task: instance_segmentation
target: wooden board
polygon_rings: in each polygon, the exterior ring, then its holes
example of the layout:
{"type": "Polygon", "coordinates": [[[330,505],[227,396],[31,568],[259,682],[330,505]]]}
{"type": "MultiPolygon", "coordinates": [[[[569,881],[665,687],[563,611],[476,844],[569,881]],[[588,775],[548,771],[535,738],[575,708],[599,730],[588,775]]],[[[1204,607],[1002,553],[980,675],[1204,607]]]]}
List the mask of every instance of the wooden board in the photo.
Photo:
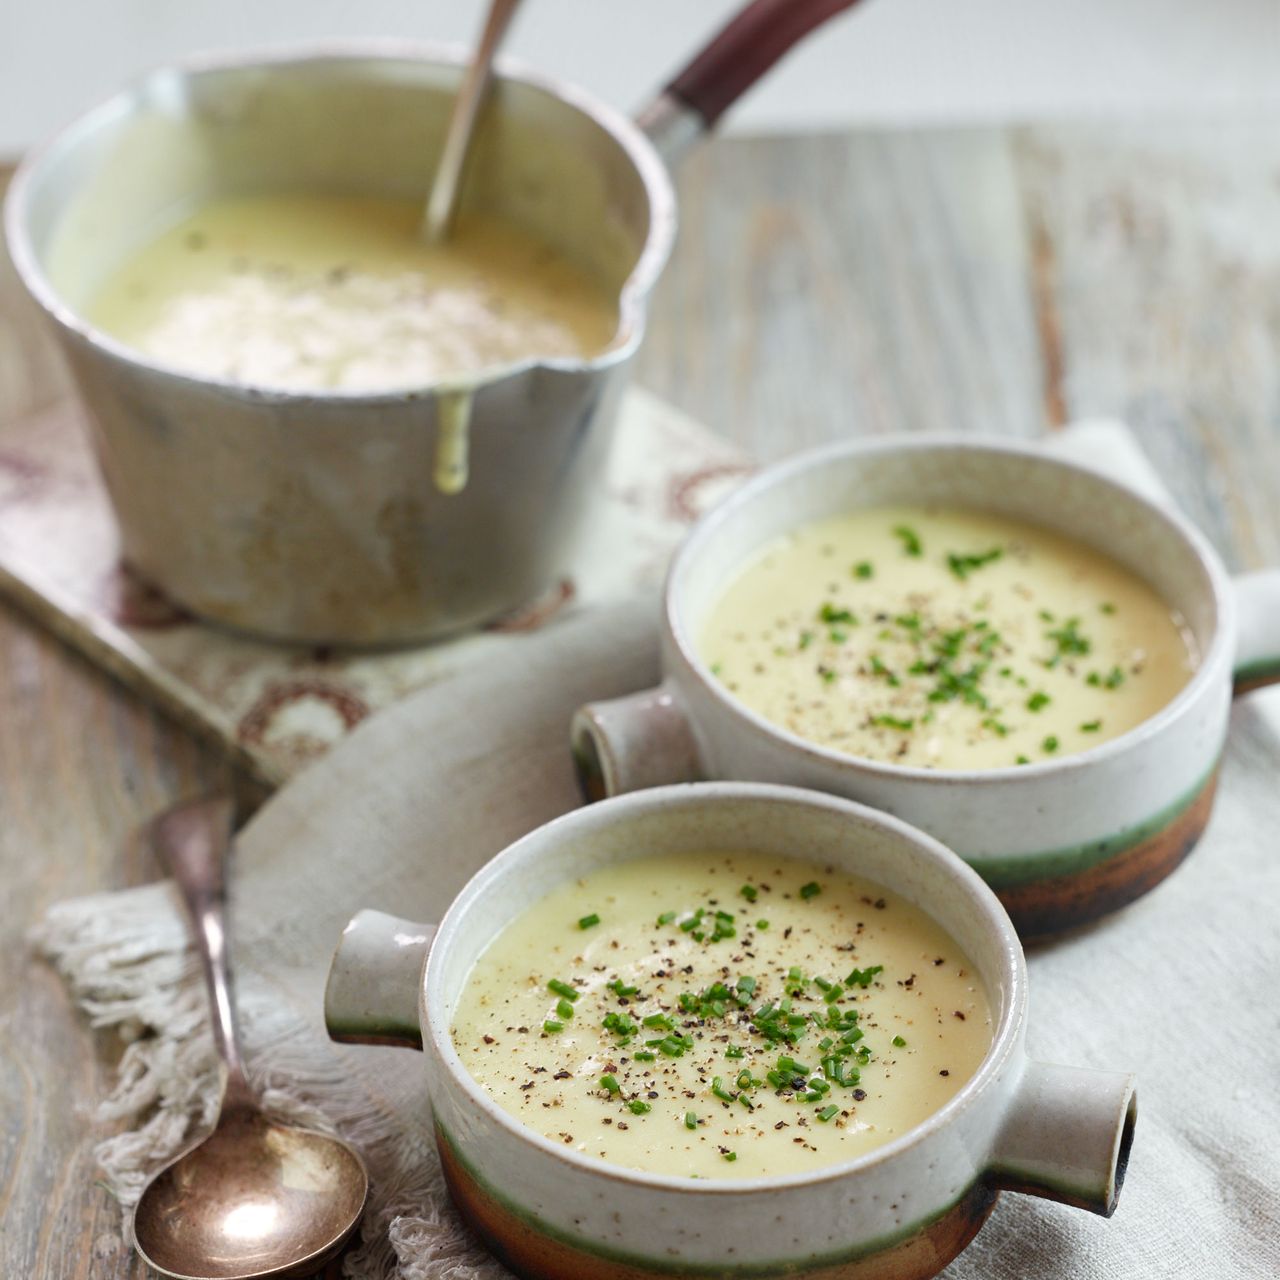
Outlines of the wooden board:
{"type": "MultiPolygon", "coordinates": [[[[677,253],[658,292],[638,381],[766,459],[843,435],[947,428],[1030,436],[1077,415],[1106,414],[1129,419],[1175,495],[1237,568],[1280,562],[1280,143],[1271,120],[1253,119],[923,132],[913,131],[716,142],[691,159],[680,177],[683,229],[677,253]]],[[[187,736],[37,630],[16,611],[0,606],[0,1078],[0,1275],[38,1279],[142,1280],[144,1271],[119,1244],[115,1210],[94,1183],[85,1110],[106,1084],[106,1052],[78,1028],[55,977],[27,958],[21,931],[53,899],[152,879],[156,870],[129,833],[170,797],[223,782],[226,770],[187,736]]],[[[49,409],[66,393],[63,377],[0,261],[0,417],[49,409]]]]}

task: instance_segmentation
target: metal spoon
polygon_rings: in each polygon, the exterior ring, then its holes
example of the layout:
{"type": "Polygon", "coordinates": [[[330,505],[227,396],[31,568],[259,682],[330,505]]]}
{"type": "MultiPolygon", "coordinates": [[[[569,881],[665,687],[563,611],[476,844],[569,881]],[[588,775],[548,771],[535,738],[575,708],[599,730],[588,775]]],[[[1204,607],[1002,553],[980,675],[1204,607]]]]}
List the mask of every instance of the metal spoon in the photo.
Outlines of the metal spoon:
{"type": "Polygon", "coordinates": [[[188,909],[212,1005],[214,1038],[224,1071],[220,1118],[212,1134],[188,1147],[148,1182],[134,1210],[134,1242],[144,1261],[162,1275],[187,1280],[260,1280],[264,1277],[310,1274],[336,1254],[361,1218],[369,1181],[362,1159],[350,1146],[333,1137],[266,1117],[245,1072],[238,1042],[227,956],[225,856],[231,837],[232,804],[226,797],[213,797],[174,807],[152,822],[148,834],[167,865],[188,909]]]}
{"type": "Polygon", "coordinates": [[[481,108],[491,79],[492,61],[519,4],[519,0],[492,0],[484,28],[473,59],[467,69],[452,108],[443,148],[424,215],[423,233],[428,242],[438,243],[448,238],[451,232],[463,173],[481,108]]]}

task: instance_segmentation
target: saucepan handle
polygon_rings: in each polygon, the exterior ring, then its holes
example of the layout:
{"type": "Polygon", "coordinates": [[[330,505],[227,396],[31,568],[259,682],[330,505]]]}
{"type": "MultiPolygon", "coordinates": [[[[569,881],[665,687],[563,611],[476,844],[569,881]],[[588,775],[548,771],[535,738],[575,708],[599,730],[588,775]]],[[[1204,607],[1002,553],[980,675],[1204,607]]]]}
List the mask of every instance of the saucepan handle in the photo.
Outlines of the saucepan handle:
{"type": "Polygon", "coordinates": [[[347,925],[332,960],[325,991],[325,1021],[331,1040],[348,1043],[391,1045],[422,1050],[418,1000],[422,969],[436,927],[412,922],[377,911],[363,909],[347,925]]]}
{"type": "Polygon", "coordinates": [[[1238,616],[1238,640],[1234,666],[1234,687],[1237,695],[1268,684],[1280,683],[1280,569],[1269,569],[1242,575],[1234,579],[1238,616]]]}
{"type": "Polygon", "coordinates": [[[697,744],[683,706],[672,686],[665,682],[657,687],[616,699],[586,704],[575,713],[571,728],[572,755],[582,792],[588,801],[662,785],[694,781],[703,775],[697,744]]]}
{"type": "Polygon", "coordinates": [[[670,162],[714,125],[723,112],[815,27],[855,4],[858,0],[754,0],[734,16],[678,74],[637,119],[660,153],[670,162]]]}

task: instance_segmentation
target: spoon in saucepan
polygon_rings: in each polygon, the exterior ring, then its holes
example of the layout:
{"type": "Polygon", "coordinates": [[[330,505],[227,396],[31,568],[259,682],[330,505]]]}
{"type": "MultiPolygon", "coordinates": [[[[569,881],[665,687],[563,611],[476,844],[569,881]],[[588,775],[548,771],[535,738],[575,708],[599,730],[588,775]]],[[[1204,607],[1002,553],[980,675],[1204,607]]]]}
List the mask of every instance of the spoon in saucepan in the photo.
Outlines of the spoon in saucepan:
{"type": "Polygon", "coordinates": [[[188,910],[211,1001],[213,1034],[224,1072],[220,1116],[213,1133],[188,1147],[147,1183],[133,1213],[137,1252],[161,1275],[182,1280],[248,1280],[314,1273],[341,1248],[361,1217],[368,1188],[367,1170],[357,1152],[339,1139],[267,1117],[245,1072],[238,1040],[227,954],[225,861],[231,838],[232,804],[226,797],[210,797],[174,807],[153,821],[148,830],[152,844],[167,866],[188,910]]]}
{"type": "Polygon", "coordinates": [[[443,148],[426,207],[423,224],[423,234],[429,243],[439,243],[447,239],[451,232],[463,174],[481,109],[492,77],[492,62],[519,4],[519,0],[492,0],[479,44],[465,73],[450,115],[443,148]]]}

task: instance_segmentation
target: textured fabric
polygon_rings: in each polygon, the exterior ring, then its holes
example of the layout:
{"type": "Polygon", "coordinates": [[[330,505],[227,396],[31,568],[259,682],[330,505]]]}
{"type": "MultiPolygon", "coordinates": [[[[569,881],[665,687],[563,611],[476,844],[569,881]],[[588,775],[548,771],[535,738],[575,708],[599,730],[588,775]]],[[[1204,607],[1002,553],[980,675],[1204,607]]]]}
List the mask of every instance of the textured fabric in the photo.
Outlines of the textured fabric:
{"type": "MultiPolygon", "coordinates": [[[[444,1194],[431,1135],[420,1059],[404,1050],[332,1047],[321,1026],[321,994],[331,948],[350,913],[362,904],[425,920],[435,919],[471,872],[516,836],[577,803],[565,742],[568,715],[580,701],[642,687],[656,677],[655,602],[650,600],[568,620],[530,638],[516,664],[505,654],[384,712],[281,792],[252,823],[239,842],[233,926],[251,1064],[278,1107],[311,1117],[318,1111],[366,1150],[374,1188],[361,1246],[347,1260],[347,1275],[392,1280],[493,1280],[506,1275],[461,1229],[444,1194]]],[[[1118,1280],[1151,1277],[1270,1280],[1280,1274],[1280,871],[1280,689],[1256,694],[1236,705],[1215,814],[1199,850],[1170,880],[1124,913],[1030,954],[1030,1052],[1046,1060],[1139,1072],[1139,1122],[1126,1184],[1116,1216],[1108,1222],[1049,1202],[1006,1194],[977,1240],[945,1273],[949,1280],[1118,1280]]],[[[62,969],[96,1026],[116,1025],[134,1040],[102,1118],[132,1120],[133,1129],[101,1146],[106,1180],[126,1204],[150,1169],[207,1117],[213,1075],[196,979],[168,888],[157,886],[60,904],[37,930],[37,940],[62,969]]],[[[1051,446],[1157,493],[1158,482],[1122,427],[1094,423],[1067,432],[1051,446]]]]}

